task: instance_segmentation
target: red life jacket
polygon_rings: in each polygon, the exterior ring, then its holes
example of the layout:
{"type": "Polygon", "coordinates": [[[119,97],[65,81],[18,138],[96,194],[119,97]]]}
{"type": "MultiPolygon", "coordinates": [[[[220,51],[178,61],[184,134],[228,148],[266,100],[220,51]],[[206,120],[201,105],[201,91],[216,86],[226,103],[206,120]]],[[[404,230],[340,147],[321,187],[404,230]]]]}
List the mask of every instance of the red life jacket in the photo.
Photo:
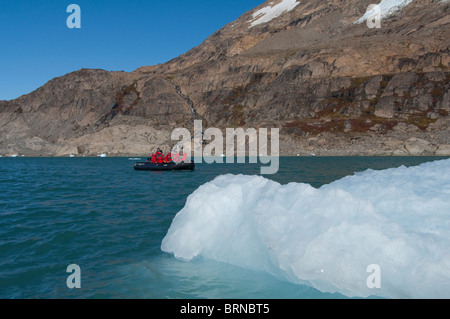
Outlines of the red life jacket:
{"type": "Polygon", "coordinates": [[[168,163],[172,162],[172,156],[170,152],[166,155],[166,162],[168,163]]]}
{"type": "Polygon", "coordinates": [[[164,157],[162,153],[158,153],[156,156],[156,160],[158,164],[160,164],[164,162],[164,157]]]}
{"type": "Polygon", "coordinates": [[[176,153],[175,153],[171,156],[172,160],[173,161],[177,163],[179,162],[186,161],[187,159],[187,155],[185,152],[181,157],[180,154],[176,153]]]}
{"type": "Polygon", "coordinates": [[[151,163],[157,163],[156,155],[154,154],[152,154],[151,161],[151,163]]]}

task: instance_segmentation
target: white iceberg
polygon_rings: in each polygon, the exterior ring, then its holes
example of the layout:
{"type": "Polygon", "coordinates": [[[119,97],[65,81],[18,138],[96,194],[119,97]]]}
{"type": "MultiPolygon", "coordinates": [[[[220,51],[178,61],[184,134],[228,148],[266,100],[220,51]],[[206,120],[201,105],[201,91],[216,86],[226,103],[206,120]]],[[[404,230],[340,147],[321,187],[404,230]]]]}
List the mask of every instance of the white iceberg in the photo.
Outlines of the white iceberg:
{"type": "Polygon", "coordinates": [[[325,292],[338,292],[351,297],[367,297],[373,295],[391,298],[450,298],[450,160],[441,160],[410,168],[402,167],[380,171],[370,170],[347,177],[316,189],[307,184],[295,183],[283,185],[259,176],[225,175],[203,185],[188,197],[185,207],[176,215],[168,232],[162,242],[162,250],[184,260],[202,257],[254,270],[267,272],[279,278],[296,283],[309,285],[325,292]],[[379,265],[381,272],[381,289],[370,289],[366,282],[371,274],[367,272],[370,265],[379,265]]]}

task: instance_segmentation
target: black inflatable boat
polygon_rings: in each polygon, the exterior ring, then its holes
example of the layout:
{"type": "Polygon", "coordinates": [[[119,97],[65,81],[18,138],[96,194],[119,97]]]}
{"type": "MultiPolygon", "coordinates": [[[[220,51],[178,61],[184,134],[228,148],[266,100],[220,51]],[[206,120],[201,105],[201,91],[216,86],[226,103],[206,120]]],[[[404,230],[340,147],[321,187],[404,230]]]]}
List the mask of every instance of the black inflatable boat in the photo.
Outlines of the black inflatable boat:
{"type": "Polygon", "coordinates": [[[158,171],[173,171],[177,170],[188,171],[193,171],[195,168],[195,164],[194,162],[184,163],[186,162],[177,163],[173,162],[169,163],[165,163],[159,164],[148,162],[139,162],[135,163],[134,168],[136,170],[158,171]]]}

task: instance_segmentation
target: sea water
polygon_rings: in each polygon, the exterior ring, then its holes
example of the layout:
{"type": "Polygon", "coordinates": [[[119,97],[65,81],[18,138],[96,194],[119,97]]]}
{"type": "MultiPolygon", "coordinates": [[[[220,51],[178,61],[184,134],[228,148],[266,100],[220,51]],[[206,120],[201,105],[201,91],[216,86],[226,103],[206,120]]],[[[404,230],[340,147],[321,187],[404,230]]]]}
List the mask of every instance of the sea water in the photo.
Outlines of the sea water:
{"type": "Polygon", "coordinates": [[[283,157],[280,161],[280,170],[276,175],[258,176],[261,164],[198,164],[194,172],[153,172],[133,170],[134,159],[121,158],[0,158],[0,298],[224,298],[228,299],[385,297],[389,298],[450,297],[449,281],[449,201],[450,196],[449,160],[433,157],[283,157]],[[382,287],[369,290],[364,281],[372,274],[365,272],[369,263],[380,264],[382,287]],[[81,289],[68,289],[66,268],[73,264],[80,266],[81,289]]]}

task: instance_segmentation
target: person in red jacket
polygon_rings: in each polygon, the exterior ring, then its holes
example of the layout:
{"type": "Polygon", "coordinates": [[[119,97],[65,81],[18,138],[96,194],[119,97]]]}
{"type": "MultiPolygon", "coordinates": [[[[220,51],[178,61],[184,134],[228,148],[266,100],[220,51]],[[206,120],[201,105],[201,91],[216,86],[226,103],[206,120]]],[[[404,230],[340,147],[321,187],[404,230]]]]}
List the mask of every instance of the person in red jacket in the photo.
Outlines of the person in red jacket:
{"type": "Polygon", "coordinates": [[[163,153],[159,148],[156,154],[156,160],[158,164],[160,164],[164,163],[165,159],[163,153]]]}
{"type": "Polygon", "coordinates": [[[178,154],[180,153],[175,153],[170,157],[172,157],[172,161],[176,162],[174,163],[179,163],[183,162],[187,160],[187,154],[185,153],[182,155],[178,154]]]}
{"type": "Polygon", "coordinates": [[[171,152],[168,152],[165,158],[166,163],[168,163],[172,162],[172,157],[171,152]]]}
{"type": "Polygon", "coordinates": [[[152,154],[151,159],[151,163],[157,163],[156,154],[152,154]]]}

